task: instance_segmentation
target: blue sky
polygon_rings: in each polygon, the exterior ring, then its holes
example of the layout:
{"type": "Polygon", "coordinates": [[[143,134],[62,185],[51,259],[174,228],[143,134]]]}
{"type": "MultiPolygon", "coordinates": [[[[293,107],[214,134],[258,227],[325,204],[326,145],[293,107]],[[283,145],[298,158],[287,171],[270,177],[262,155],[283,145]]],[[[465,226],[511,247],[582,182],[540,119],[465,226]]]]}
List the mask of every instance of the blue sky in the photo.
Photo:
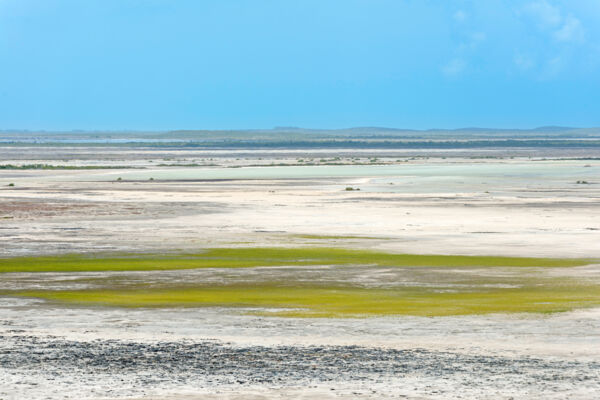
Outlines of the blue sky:
{"type": "Polygon", "coordinates": [[[435,0],[213,0],[0,0],[0,129],[188,129],[267,128],[275,126],[323,127],[380,126],[407,128],[452,128],[472,126],[528,128],[543,125],[600,126],[600,0],[465,1],[435,0]]]}

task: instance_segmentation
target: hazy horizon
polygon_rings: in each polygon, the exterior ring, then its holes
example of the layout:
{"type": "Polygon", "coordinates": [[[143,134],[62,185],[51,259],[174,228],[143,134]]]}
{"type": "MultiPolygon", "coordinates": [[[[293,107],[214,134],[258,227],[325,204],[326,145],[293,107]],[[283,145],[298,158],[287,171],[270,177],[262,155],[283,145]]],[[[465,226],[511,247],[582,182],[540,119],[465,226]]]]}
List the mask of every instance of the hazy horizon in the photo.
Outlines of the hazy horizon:
{"type": "Polygon", "coordinates": [[[130,128],[98,129],[91,128],[87,129],[77,128],[60,130],[15,128],[0,128],[0,132],[5,133],[113,133],[160,133],[185,131],[196,132],[225,132],[232,131],[236,132],[269,131],[342,131],[367,129],[376,130],[382,130],[416,132],[457,131],[512,131],[516,132],[553,131],[588,130],[600,129],[600,126],[567,126],[545,125],[530,127],[512,127],[502,128],[486,126],[465,126],[454,128],[437,127],[427,128],[394,127],[392,126],[372,126],[361,125],[355,126],[323,128],[324,127],[287,126],[232,128],[209,129],[200,127],[192,128],[143,129],[130,128]]]}

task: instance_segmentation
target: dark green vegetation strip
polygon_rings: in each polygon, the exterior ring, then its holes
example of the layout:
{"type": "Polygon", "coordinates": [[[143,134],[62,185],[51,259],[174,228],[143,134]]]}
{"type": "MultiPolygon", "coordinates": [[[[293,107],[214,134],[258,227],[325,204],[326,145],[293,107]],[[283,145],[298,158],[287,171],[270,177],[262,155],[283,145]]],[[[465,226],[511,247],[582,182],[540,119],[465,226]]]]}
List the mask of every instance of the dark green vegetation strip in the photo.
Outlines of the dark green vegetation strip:
{"type": "Polygon", "coordinates": [[[139,167],[118,166],[96,165],[79,166],[61,165],[39,164],[25,164],[21,165],[5,164],[0,165],[0,170],[84,170],[107,169],[139,169],[139,167]]]}
{"type": "Polygon", "coordinates": [[[0,260],[0,272],[41,272],[64,271],[119,271],[187,269],[202,268],[237,268],[267,266],[344,265],[366,265],[412,267],[570,267],[590,264],[594,260],[584,259],[566,259],[478,256],[427,255],[395,254],[363,250],[352,250],[337,248],[315,247],[317,248],[213,248],[197,254],[131,254],[109,255],[71,255],[5,258],[0,260]]]}
{"type": "MultiPolygon", "coordinates": [[[[600,147],[600,140],[595,138],[583,139],[496,139],[458,140],[454,139],[444,140],[409,140],[380,137],[378,138],[337,139],[326,138],[313,140],[303,139],[294,140],[228,139],[218,139],[160,142],[150,142],[143,139],[134,139],[128,142],[118,142],[84,143],[51,141],[36,143],[26,143],[26,147],[119,147],[152,148],[181,148],[220,149],[224,148],[241,149],[254,148],[258,149],[273,148],[303,149],[324,148],[394,149],[451,149],[484,148],[594,148],[600,147]]],[[[17,141],[7,141],[2,143],[3,146],[22,147],[25,143],[17,141]]]]}

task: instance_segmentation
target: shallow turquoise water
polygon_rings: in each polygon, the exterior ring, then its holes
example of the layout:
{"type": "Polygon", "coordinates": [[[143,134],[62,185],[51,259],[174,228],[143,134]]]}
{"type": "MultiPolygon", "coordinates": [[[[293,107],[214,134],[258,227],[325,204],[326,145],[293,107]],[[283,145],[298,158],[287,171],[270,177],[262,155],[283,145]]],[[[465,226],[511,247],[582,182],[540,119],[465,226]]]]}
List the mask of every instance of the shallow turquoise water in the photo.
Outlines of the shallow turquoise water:
{"type": "Polygon", "coordinates": [[[170,168],[146,170],[133,170],[105,171],[94,173],[89,172],[63,177],[69,180],[88,181],[107,181],[114,180],[120,177],[124,180],[147,180],[151,178],[158,180],[182,180],[257,179],[300,179],[323,178],[380,177],[399,177],[478,178],[517,178],[530,179],[534,178],[545,179],[569,179],[574,178],[588,180],[600,178],[600,164],[596,163],[590,167],[584,167],[584,162],[530,162],[526,163],[495,163],[443,164],[376,165],[322,166],[278,166],[230,168],[205,168],[201,167],[185,168],[170,168]]]}

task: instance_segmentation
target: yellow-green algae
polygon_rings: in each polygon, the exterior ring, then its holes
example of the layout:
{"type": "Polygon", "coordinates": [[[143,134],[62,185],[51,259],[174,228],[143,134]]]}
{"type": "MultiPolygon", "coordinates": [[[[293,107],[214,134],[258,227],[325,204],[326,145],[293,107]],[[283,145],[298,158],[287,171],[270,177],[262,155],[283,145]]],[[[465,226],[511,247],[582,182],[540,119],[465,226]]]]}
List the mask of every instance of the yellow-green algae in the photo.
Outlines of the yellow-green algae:
{"type": "Polygon", "coordinates": [[[251,309],[254,314],[302,317],[355,317],[397,315],[436,316],[528,312],[550,313],[588,307],[600,306],[600,285],[590,282],[539,275],[534,271],[543,271],[543,267],[572,267],[594,263],[592,259],[559,259],[483,256],[416,255],[321,247],[305,248],[214,248],[195,254],[165,254],[73,255],[0,259],[0,272],[103,271],[160,270],[202,268],[237,268],[267,266],[339,265],[341,269],[347,265],[368,265],[392,267],[420,267],[412,270],[430,274],[426,281],[437,282],[437,287],[415,282],[413,286],[381,289],[359,287],[349,282],[326,283],[322,282],[275,281],[268,283],[220,284],[211,286],[182,284],[176,287],[144,287],[143,282],[119,287],[113,283],[103,289],[72,291],[27,291],[4,293],[13,296],[25,296],[72,304],[130,307],[225,307],[251,309]],[[442,267],[469,269],[488,268],[503,268],[500,276],[460,275],[459,282],[445,282],[440,275],[442,267]],[[521,273],[505,275],[508,270],[521,273]],[[462,283],[456,287],[451,283],[462,283]]]}
{"type": "Polygon", "coordinates": [[[587,259],[567,259],[485,256],[424,255],[396,254],[365,250],[352,250],[340,248],[316,247],[282,248],[241,248],[213,248],[200,253],[158,254],[79,255],[75,254],[54,256],[17,257],[0,259],[0,273],[11,272],[46,272],[163,270],[209,268],[241,268],[265,266],[347,265],[366,265],[412,267],[569,267],[591,264],[594,260],[587,259]]]}
{"type": "Polygon", "coordinates": [[[211,307],[256,308],[253,314],[292,317],[359,317],[401,315],[422,316],[440,316],[530,312],[549,313],[566,311],[600,305],[600,286],[573,283],[565,284],[557,280],[554,284],[541,287],[531,287],[453,292],[438,292],[422,288],[382,289],[371,289],[352,287],[286,287],[273,285],[267,286],[220,286],[195,289],[146,291],[142,290],[120,291],[109,290],[55,291],[33,291],[17,293],[20,296],[34,297],[73,304],[127,307],[211,307]]]}

